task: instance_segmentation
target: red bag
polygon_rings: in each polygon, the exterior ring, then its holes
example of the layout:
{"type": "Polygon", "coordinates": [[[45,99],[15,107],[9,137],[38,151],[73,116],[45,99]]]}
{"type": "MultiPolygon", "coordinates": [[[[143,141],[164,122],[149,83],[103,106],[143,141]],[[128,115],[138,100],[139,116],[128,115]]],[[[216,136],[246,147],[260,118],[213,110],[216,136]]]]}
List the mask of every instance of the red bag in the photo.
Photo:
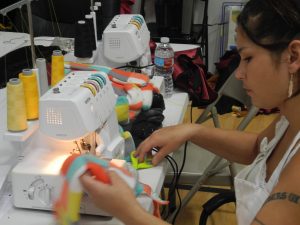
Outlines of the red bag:
{"type": "Polygon", "coordinates": [[[213,102],[218,96],[217,92],[212,89],[208,84],[206,78],[207,80],[207,70],[202,60],[197,53],[197,49],[192,49],[194,50],[183,51],[175,53],[175,58],[173,78],[174,86],[188,93],[193,107],[204,107],[213,102]]]}

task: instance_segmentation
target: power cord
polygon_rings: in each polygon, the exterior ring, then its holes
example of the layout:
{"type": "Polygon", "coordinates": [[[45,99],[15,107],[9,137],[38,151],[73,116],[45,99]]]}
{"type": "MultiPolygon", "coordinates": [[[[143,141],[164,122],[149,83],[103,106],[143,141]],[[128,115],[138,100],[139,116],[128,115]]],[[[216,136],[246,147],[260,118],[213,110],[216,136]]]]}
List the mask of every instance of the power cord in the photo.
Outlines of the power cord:
{"type": "MultiPolygon", "coordinates": [[[[179,205],[177,209],[176,208],[176,212],[172,221],[172,224],[175,224],[176,219],[181,209],[181,197],[179,192],[178,183],[180,177],[182,172],[185,165],[187,152],[187,148],[188,142],[185,142],[185,144],[184,148],[182,164],[177,177],[178,177],[177,181],[176,182],[176,189],[179,201],[179,205]]],[[[191,105],[190,114],[190,121],[192,124],[192,112],[193,108],[191,105]]]]}
{"type": "Polygon", "coordinates": [[[117,67],[115,68],[118,69],[128,68],[137,69],[141,69],[139,70],[146,68],[147,68],[154,65],[155,64],[150,64],[146,66],[138,66],[128,65],[117,67]]]}
{"type": "Polygon", "coordinates": [[[179,171],[176,182],[176,190],[178,197],[179,201],[179,205],[177,209],[176,208],[176,212],[172,221],[172,224],[175,224],[176,219],[181,209],[182,204],[181,199],[180,193],[179,192],[178,183],[182,172],[185,165],[186,160],[187,148],[188,142],[185,142],[185,144],[183,152],[183,158],[180,170],[179,171]]]}
{"type": "MultiPolygon", "coordinates": [[[[170,196],[173,196],[176,190],[176,188],[178,181],[179,177],[178,176],[179,172],[178,171],[178,165],[174,159],[174,158],[168,155],[164,157],[166,158],[172,169],[173,175],[169,188],[168,199],[170,202],[170,196]]],[[[166,214],[165,210],[167,208],[165,207],[164,207],[162,211],[163,219],[166,219],[169,215],[169,209],[166,214]]],[[[153,148],[151,149],[155,152],[157,152],[159,151],[158,148],[153,148]]],[[[181,204],[181,199],[179,196],[180,202],[180,206],[181,204]]]]}
{"type": "MultiPolygon", "coordinates": [[[[178,208],[177,206],[176,208],[176,213],[172,222],[172,224],[174,224],[179,212],[181,208],[182,202],[178,187],[178,183],[185,164],[186,158],[186,154],[187,146],[188,142],[186,142],[184,148],[184,152],[182,164],[178,172],[178,165],[174,158],[168,155],[164,157],[168,160],[168,161],[172,168],[173,172],[173,177],[169,186],[168,200],[170,200],[173,196],[174,198],[174,194],[178,194],[177,195],[179,202],[178,208]]],[[[151,149],[155,152],[156,152],[160,151],[156,148],[153,148],[151,149]]],[[[168,211],[166,216],[162,217],[165,219],[168,217],[170,212],[168,211]]],[[[162,215],[164,212],[163,210],[163,212],[162,215]]]]}

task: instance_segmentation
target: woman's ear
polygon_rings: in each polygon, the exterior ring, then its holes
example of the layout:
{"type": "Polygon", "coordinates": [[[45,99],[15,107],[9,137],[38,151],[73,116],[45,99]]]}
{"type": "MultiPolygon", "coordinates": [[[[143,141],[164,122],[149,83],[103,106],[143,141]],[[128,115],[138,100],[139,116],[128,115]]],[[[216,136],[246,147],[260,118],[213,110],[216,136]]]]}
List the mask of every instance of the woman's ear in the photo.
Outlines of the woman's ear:
{"type": "Polygon", "coordinates": [[[289,44],[288,51],[290,56],[289,59],[289,72],[291,73],[295,73],[300,70],[300,40],[294,40],[289,44]]]}

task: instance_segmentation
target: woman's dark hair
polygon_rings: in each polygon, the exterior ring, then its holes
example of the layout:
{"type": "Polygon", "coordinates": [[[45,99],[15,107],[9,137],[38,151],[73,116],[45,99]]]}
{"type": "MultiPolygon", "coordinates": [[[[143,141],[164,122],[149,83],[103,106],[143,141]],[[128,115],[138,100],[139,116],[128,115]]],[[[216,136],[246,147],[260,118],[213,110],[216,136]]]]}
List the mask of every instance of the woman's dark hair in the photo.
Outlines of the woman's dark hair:
{"type": "Polygon", "coordinates": [[[300,0],[250,0],[244,7],[242,11],[238,17],[238,24],[250,39],[256,44],[260,46],[273,52],[279,53],[283,51],[293,39],[300,37],[300,0]]]}

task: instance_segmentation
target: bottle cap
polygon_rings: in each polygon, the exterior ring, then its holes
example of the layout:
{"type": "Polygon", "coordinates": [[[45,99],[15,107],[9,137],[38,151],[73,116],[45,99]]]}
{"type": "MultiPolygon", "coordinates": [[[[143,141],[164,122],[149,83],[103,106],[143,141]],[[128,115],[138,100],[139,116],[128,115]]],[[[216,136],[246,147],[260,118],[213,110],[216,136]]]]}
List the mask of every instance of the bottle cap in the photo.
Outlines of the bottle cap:
{"type": "Polygon", "coordinates": [[[38,62],[42,62],[40,63],[46,62],[46,59],[44,58],[37,58],[36,61],[38,62]]]}
{"type": "Polygon", "coordinates": [[[160,43],[169,43],[169,37],[161,37],[160,41],[162,42],[160,43]]]}
{"type": "Polygon", "coordinates": [[[18,78],[11,78],[10,80],[9,78],[9,83],[13,85],[19,84],[20,83],[20,79],[18,78]]]}
{"type": "Polygon", "coordinates": [[[101,2],[95,2],[95,4],[94,2],[95,6],[101,7],[102,3],[101,5],[101,2]]]}
{"type": "Polygon", "coordinates": [[[24,75],[31,75],[32,74],[32,70],[30,69],[23,69],[22,72],[24,75]]]}
{"type": "Polygon", "coordinates": [[[84,16],[86,17],[84,18],[88,19],[92,19],[93,18],[91,14],[88,14],[84,16]]]}
{"type": "Polygon", "coordinates": [[[53,56],[61,56],[62,55],[62,51],[60,50],[54,50],[53,52],[53,56]]]}

